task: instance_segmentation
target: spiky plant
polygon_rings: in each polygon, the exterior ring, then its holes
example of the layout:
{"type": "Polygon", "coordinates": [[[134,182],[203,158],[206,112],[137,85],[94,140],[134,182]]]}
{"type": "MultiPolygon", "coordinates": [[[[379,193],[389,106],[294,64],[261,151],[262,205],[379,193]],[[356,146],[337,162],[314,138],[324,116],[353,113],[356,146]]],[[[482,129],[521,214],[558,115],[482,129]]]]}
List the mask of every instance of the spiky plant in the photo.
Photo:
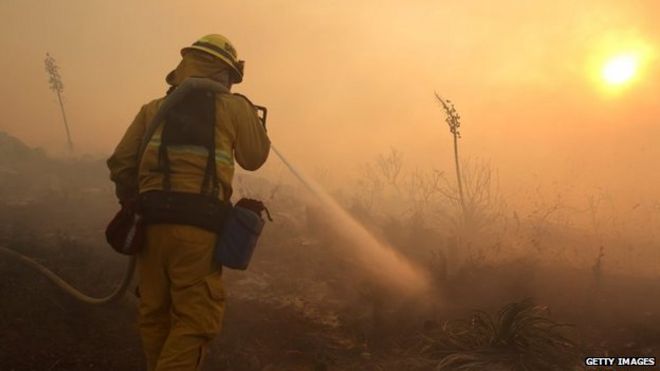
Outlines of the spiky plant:
{"type": "Polygon", "coordinates": [[[55,92],[60,106],[64,124],[67,137],[68,145],[70,153],[73,151],[73,144],[71,138],[69,127],[61,95],[63,91],[63,83],[59,71],[59,67],[54,59],[48,52],[44,61],[45,69],[49,76],[49,81],[50,89],[55,92]]]}
{"type": "Polygon", "coordinates": [[[423,351],[425,355],[437,360],[436,371],[480,371],[484,370],[519,371],[565,371],[574,370],[579,363],[579,352],[575,343],[565,334],[565,329],[571,325],[557,323],[548,318],[546,308],[535,305],[531,299],[526,299],[520,302],[516,302],[506,305],[497,315],[492,316],[482,311],[476,311],[470,319],[449,321],[426,337],[427,344],[423,351]]]}

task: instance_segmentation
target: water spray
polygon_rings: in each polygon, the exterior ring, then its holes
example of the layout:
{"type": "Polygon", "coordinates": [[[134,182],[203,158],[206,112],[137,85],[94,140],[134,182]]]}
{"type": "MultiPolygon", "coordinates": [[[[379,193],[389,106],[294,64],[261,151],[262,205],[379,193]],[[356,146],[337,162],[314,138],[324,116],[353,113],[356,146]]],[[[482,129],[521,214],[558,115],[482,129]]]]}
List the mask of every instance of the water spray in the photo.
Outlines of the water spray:
{"type": "Polygon", "coordinates": [[[292,165],[275,147],[271,145],[271,149],[298,180],[312,193],[318,198],[321,203],[329,209],[328,215],[335,227],[336,231],[347,231],[349,236],[356,244],[354,252],[362,265],[375,278],[400,292],[421,293],[427,290],[429,286],[428,278],[416,268],[404,257],[399,254],[391,247],[380,242],[360,223],[352,216],[318,184],[305,176],[292,165]]]}

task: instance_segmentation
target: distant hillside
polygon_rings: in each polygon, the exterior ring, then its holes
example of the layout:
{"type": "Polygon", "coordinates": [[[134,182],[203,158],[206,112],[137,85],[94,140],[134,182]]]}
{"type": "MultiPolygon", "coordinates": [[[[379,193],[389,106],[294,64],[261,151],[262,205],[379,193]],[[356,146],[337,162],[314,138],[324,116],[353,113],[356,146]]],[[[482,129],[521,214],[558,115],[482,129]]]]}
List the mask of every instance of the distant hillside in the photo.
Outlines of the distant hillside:
{"type": "Polygon", "coordinates": [[[46,156],[42,150],[38,149],[34,149],[29,147],[19,139],[5,132],[0,131],[0,164],[5,165],[11,165],[17,162],[22,162],[32,160],[44,160],[46,156]]]}
{"type": "Polygon", "coordinates": [[[112,194],[112,185],[108,177],[108,171],[103,160],[98,160],[86,158],[66,159],[57,159],[47,156],[43,150],[30,147],[19,139],[5,132],[0,132],[0,195],[0,201],[24,203],[44,196],[71,195],[82,192],[87,193],[112,194]]]}

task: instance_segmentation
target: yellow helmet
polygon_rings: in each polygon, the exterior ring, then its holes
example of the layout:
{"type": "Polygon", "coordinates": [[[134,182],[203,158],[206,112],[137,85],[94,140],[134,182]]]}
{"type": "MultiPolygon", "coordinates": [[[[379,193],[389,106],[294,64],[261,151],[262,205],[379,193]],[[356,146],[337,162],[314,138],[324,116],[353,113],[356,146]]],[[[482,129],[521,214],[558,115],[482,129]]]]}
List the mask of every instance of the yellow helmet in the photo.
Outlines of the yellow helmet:
{"type": "Polygon", "coordinates": [[[243,78],[244,61],[238,60],[237,53],[231,42],[224,36],[217,34],[211,34],[204,36],[188,47],[183,48],[181,51],[182,56],[187,50],[194,49],[202,51],[212,55],[220,59],[228,65],[232,70],[235,83],[240,83],[243,78]]]}

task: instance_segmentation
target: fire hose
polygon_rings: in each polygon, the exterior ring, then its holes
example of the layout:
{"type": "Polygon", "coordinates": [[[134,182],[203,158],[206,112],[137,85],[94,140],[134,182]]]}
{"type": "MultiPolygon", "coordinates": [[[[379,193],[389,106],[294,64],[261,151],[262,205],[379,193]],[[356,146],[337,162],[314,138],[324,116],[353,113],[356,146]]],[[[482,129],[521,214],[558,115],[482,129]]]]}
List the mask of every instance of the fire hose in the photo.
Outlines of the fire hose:
{"type": "Polygon", "coordinates": [[[99,305],[113,302],[123,297],[131,282],[134,274],[136,260],[134,256],[130,257],[125,273],[119,284],[109,295],[102,297],[93,297],[83,293],[64,280],[55,273],[33,259],[19,253],[11,249],[0,246],[0,253],[15,259],[43,275],[59,288],[76,299],[84,303],[95,305],[99,305]]]}

